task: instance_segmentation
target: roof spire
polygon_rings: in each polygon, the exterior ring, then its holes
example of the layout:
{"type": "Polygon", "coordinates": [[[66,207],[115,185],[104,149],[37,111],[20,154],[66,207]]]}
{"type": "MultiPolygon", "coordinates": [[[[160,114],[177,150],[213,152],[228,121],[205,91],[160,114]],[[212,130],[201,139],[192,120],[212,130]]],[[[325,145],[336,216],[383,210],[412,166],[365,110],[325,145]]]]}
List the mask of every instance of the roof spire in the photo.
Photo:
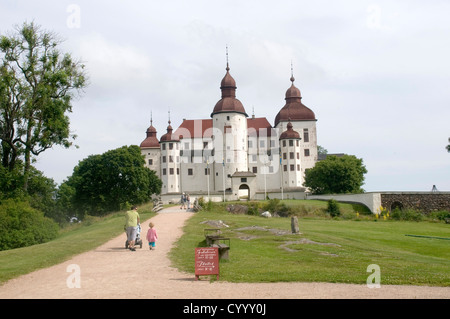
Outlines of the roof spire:
{"type": "Polygon", "coordinates": [[[294,76],[293,75],[293,63],[291,58],[291,76],[290,80],[292,83],[292,85],[295,80],[294,76]]]}
{"type": "Polygon", "coordinates": [[[151,127],[153,123],[152,116],[152,110],[151,113],[151,118],[150,123],[151,121],[151,127]]]}
{"type": "Polygon", "coordinates": [[[228,45],[226,45],[226,57],[227,67],[226,66],[227,73],[230,69],[229,67],[228,52],[228,45]]]}
{"type": "Polygon", "coordinates": [[[170,110],[169,108],[168,115],[168,124],[170,125],[171,124],[170,115],[170,110]]]}

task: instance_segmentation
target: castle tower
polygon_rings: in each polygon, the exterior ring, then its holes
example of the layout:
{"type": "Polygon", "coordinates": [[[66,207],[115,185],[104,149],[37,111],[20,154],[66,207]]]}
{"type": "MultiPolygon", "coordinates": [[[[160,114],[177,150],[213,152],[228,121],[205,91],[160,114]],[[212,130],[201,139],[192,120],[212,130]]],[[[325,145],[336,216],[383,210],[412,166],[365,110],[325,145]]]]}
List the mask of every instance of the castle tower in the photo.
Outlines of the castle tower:
{"type": "Polygon", "coordinates": [[[141,153],[145,159],[145,166],[155,171],[157,176],[160,178],[160,174],[161,172],[160,167],[160,163],[161,153],[160,144],[157,138],[157,130],[154,128],[152,118],[150,127],[146,130],[146,139],[140,143],[141,153]]]}
{"type": "Polygon", "coordinates": [[[300,90],[294,85],[295,78],[291,75],[290,81],[292,82],[291,87],[286,92],[285,97],[286,103],[276,115],[274,125],[280,132],[284,132],[287,128],[287,124],[291,122],[293,129],[299,133],[301,138],[300,145],[301,149],[300,153],[302,175],[304,176],[305,169],[313,168],[318,159],[317,150],[317,141],[316,122],[317,120],[313,111],[302,103],[302,98],[300,90]]]}
{"type": "Polygon", "coordinates": [[[179,138],[172,133],[173,130],[169,119],[169,124],[167,128],[167,133],[162,136],[160,140],[161,150],[161,172],[162,188],[161,193],[178,193],[181,191],[180,186],[180,146],[180,142],[179,138]]]}
{"type": "Polygon", "coordinates": [[[281,163],[280,172],[282,175],[281,179],[283,188],[296,187],[301,187],[303,182],[302,177],[301,165],[300,142],[301,139],[299,133],[293,129],[291,122],[289,121],[287,125],[287,130],[282,133],[279,138],[280,142],[281,158],[281,163]]]}
{"type": "Polygon", "coordinates": [[[230,69],[227,61],[226,73],[221,82],[221,98],[216,104],[211,114],[214,138],[213,142],[214,148],[214,161],[213,165],[214,171],[210,174],[215,174],[214,183],[214,190],[221,191],[231,188],[231,180],[229,176],[236,172],[248,172],[248,151],[247,114],[242,104],[236,97],[236,82],[229,72],[230,69]]]}

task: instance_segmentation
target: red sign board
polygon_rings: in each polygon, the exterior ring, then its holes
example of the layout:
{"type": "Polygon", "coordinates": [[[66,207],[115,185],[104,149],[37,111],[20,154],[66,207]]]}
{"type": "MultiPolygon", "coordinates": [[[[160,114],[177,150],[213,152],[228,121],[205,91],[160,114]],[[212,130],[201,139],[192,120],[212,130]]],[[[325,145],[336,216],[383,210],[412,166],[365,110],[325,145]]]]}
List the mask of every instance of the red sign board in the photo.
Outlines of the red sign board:
{"type": "Polygon", "coordinates": [[[217,247],[200,247],[195,249],[195,272],[196,280],[198,280],[198,276],[203,275],[217,275],[217,279],[219,279],[219,253],[217,247]]]}

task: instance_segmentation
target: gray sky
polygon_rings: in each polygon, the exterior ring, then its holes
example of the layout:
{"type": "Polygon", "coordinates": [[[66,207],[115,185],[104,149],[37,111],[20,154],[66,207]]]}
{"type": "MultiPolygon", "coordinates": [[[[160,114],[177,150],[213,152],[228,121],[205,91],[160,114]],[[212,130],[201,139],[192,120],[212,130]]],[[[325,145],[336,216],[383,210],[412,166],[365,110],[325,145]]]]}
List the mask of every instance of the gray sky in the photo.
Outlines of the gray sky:
{"type": "Polygon", "coordinates": [[[237,97],[243,104],[248,114],[267,118],[272,126],[277,112],[285,105],[284,95],[290,84],[291,60],[294,68],[295,84],[301,90],[304,104],[314,111],[317,119],[318,143],[332,153],[348,153],[363,159],[368,171],[363,188],[367,191],[397,190],[429,191],[434,183],[440,191],[450,191],[450,154],[445,150],[450,134],[450,23],[448,17],[450,2],[445,0],[417,1],[349,1],[233,1],[198,0],[182,1],[46,1],[0,0],[0,35],[10,31],[15,25],[33,21],[45,29],[55,31],[65,40],[62,49],[85,62],[90,78],[90,85],[79,100],[74,102],[71,124],[79,148],[66,149],[57,146],[38,157],[36,167],[58,183],[70,176],[78,162],[92,154],[97,154],[126,145],[140,144],[150,123],[150,112],[159,137],[166,132],[169,109],[173,128],[179,127],[183,118],[194,119],[208,118],[220,95],[220,82],[225,74],[226,60],[225,49],[228,44],[231,73],[237,83],[237,97]]]}

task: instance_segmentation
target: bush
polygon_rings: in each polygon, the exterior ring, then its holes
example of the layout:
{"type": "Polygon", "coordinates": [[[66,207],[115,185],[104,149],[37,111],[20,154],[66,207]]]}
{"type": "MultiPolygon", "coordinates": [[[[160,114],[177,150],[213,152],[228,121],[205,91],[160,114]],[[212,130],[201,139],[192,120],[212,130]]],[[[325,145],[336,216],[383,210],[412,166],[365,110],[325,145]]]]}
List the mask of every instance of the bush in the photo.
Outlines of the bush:
{"type": "Polygon", "coordinates": [[[333,217],[335,217],[340,216],[341,212],[340,211],[339,205],[337,201],[333,199],[329,199],[331,200],[328,200],[327,211],[333,217]]]}
{"type": "Polygon", "coordinates": [[[52,220],[44,216],[42,212],[33,208],[26,202],[21,202],[10,199],[3,201],[0,205],[0,250],[4,250],[18,248],[43,243],[56,238],[59,228],[57,224],[52,220]]]}
{"type": "Polygon", "coordinates": [[[397,208],[392,211],[390,215],[392,219],[397,220],[414,221],[418,221],[416,222],[423,220],[423,214],[418,211],[411,209],[399,209],[397,208]]]}
{"type": "Polygon", "coordinates": [[[450,211],[438,211],[430,213],[430,217],[433,219],[436,219],[440,221],[445,221],[449,219],[450,219],[450,211]]]}

